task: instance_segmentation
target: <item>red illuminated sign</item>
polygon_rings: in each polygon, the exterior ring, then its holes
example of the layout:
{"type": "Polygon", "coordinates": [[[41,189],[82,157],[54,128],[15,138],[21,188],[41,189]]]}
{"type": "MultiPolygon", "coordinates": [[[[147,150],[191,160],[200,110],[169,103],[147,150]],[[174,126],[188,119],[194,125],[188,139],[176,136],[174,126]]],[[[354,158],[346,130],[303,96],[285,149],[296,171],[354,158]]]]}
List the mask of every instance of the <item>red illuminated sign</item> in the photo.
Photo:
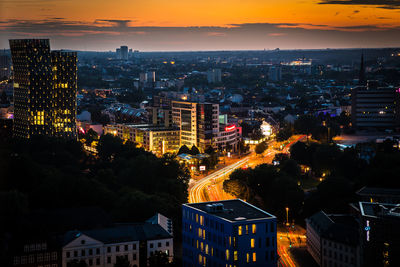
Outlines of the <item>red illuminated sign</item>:
{"type": "Polygon", "coordinates": [[[232,131],[236,129],[236,126],[234,125],[230,126],[226,126],[225,128],[225,131],[232,131]]]}

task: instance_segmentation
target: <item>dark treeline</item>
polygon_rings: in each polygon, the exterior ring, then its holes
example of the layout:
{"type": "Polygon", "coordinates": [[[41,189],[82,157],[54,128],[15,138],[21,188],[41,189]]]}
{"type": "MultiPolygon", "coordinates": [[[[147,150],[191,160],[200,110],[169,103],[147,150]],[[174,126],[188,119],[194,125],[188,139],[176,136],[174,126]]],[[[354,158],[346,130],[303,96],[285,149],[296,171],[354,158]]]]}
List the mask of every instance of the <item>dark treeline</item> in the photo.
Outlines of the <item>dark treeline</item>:
{"type": "Polygon", "coordinates": [[[335,144],[323,144],[298,142],[291,147],[290,157],[283,154],[277,154],[274,161],[279,162],[277,166],[265,164],[244,170],[240,169],[233,172],[228,180],[224,182],[224,189],[228,192],[263,208],[269,212],[279,217],[282,221],[286,220],[285,208],[289,206],[291,217],[301,224],[303,219],[322,209],[329,213],[345,213],[349,211],[349,204],[358,201],[355,192],[364,186],[394,188],[400,188],[398,177],[400,170],[400,151],[394,147],[392,141],[388,140],[381,144],[361,144],[355,147],[342,150],[335,144]],[[309,183],[317,185],[304,190],[304,185],[309,183]],[[320,177],[323,181],[319,184],[320,177]]]}
{"type": "MultiPolygon", "coordinates": [[[[21,226],[26,217],[31,213],[38,210],[44,211],[58,209],[89,207],[97,207],[108,213],[114,222],[140,222],[146,220],[158,212],[174,219],[175,233],[179,233],[181,210],[181,204],[187,202],[187,187],[189,179],[189,172],[176,161],[173,155],[166,155],[162,158],[158,158],[153,154],[136,147],[133,143],[123,144],[120,139],[109,135],[104,135],[99,139],[97,157],[88,155],[83,151],[81,143],[74,141],[64,141],[44,138],[26,141],[7,140],[0,143],[0,212],[1,216],[0,225],[0,242],[21,231],[21,226]]],[[[47,231],[61,231],[67,229],[47,229],[47,231]]]]}

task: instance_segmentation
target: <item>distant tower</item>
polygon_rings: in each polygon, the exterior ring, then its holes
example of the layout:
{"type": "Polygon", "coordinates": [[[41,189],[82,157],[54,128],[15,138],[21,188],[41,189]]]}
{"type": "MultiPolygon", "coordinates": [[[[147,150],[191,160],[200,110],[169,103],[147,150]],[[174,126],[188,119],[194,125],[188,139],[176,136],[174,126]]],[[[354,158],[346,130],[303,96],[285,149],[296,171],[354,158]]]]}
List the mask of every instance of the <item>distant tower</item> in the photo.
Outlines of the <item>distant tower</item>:
{"type": "Polygon", "coordinates": [[[128,46],[121,46],[120,49],[121,59],[124,60],[128,60],[128,46]]]}
{"type": "Polygon", "coordinates": [[[364,60],[364,56],[362,52],[361,57],[360,69],[359,76],[359,85],[364,85],[365,83],[365,71],[364,60]]]}

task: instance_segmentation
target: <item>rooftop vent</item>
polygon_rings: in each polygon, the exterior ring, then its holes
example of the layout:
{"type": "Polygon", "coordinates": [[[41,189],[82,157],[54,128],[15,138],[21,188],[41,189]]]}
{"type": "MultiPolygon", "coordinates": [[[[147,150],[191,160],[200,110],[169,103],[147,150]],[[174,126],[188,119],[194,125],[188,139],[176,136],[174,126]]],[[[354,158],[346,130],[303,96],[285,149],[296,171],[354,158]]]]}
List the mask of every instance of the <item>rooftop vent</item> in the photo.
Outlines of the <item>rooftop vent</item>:
{"type": "Polygon", "coordinates": [[[217,203],[213,204],[208,204],[206,205],[206,209],[209,213],[213,213],[222,212],[224,211],[224,205],[221,203],[217,203]]]}

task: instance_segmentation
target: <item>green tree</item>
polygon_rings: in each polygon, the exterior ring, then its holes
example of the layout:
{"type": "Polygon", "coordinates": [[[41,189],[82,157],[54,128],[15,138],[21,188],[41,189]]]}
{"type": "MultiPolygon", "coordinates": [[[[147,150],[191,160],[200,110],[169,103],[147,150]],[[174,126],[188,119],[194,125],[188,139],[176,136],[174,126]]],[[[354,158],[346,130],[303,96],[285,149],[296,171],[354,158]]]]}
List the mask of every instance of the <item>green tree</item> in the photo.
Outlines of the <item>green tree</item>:
{"type": "Polygon", "coordinates": [[[286,161],[290,159],[289,158],[288,154],[284,153],[278,153],[276,154],[275,155],[273,161],[273,162],[275,161],[280,163],[278,164],[282,164],[286,161]]]}
{"type": "Polygon", "coordinates": [[[255,150],[256,154],[260,155],[261,154],[265,152],[268,148],[268,144],[264,141],[256,145],[255,150]]]}
{"type": "Polygon", "coordinates": [[[127,257],[121,256],[117,256],[116,259],[116,264],[115,262],[114,267],[131,267],[131,265],[127,257]]]}
{"type": "Polygon", "coordinates": [[[191,150],[185,145],[182,145],[179,150],[178,153],[178,155],[183,154],[191,154],[191,150]]]}
{"type": "Polygon", "coordinates": [[[318,125],[318,121],[314,116],[310,115],[301,115],[294,123],[294,129],[295,133],[299,134],[303,134],[307,135],[307,139],[308,141],[308,137],[312,132],[318,125]]]}
{"type": "Polygon", "coordinates": [[[190,154],[192,155],[196,155],[201,153],[200,152],[198,148],[197,148],[194,144],[190,150],[190,154]]]}
{"type": "Polygon", "coordinates": [[[86,262],[83,260],[77,261],[79,260],[74,259],[76,260],[73,260],[67,263],[67,267],[86,267],[88,266],[86,262]]]}
{"type": "Polygon", "coordinates": [[[87,145],[91,145],[91,143],[99,138],[97,132],[96,132],[92,129],[91,128],[85,133],[84,138],[86,140],[85,143],[87,145]]]}
{"type": "Polygon", "coordinates": [[[97,147],[99,157],[104,160],[109,161],[115,157],[115,155],[121,153],[123,150],[123,143],[121,139],[110,134],[106,134],[101,136],[97,147]]]}
{"type": "Polygon", "coordinates": [[[279,131],[277,134],[276,139],[280,142],[285,141],[290,138],[293,134],[293,130],[291,125],[289,124],[285,124],[279,131]]]}
{"type": "Polygon", "coordinates": [[[303,142],[297,142],[291,146],[289,152],[290,150],[290,158],[295,160],[299,163],[301,164],[310,165],[310,157],[308,149],[308,146],[303,142]]]}
{"type": "Polygon", "coordinates": [[[170,266],[168,255],[165,253],[160,251],[156,251],[153,255],[148,258],[148,266],[151,267],[163,267],[170,266]]]}
{"type": "Polygon", "coordinates": [[[235,179],[237,180],[228,179],[230,180],[224,180],[223,185],[223,190],[228,193],[238,198],[246,200],[249,199],[250,195],[249,189],[243,180],[235,179]]]}

